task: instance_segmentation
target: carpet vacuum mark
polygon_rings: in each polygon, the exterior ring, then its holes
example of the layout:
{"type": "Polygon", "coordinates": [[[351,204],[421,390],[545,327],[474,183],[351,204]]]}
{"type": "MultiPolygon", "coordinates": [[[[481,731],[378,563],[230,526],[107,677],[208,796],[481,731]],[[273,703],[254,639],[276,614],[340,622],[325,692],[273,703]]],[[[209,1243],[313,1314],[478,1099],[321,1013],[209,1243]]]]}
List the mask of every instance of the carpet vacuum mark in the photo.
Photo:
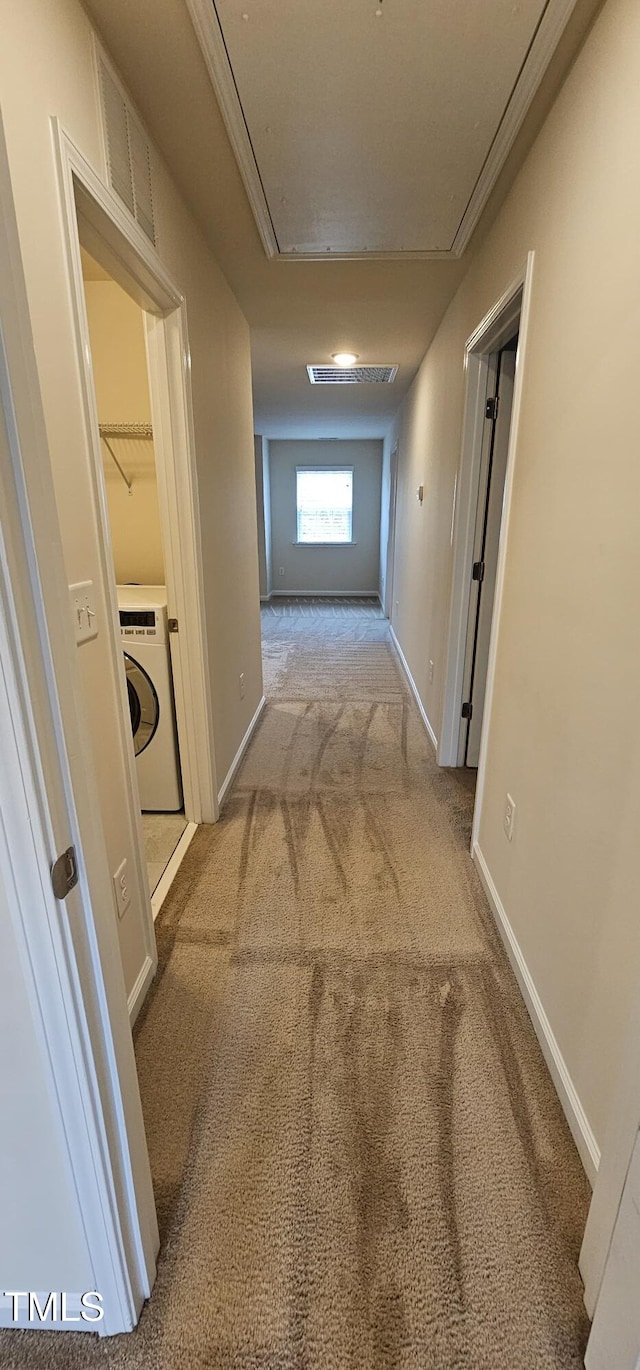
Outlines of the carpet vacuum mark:
{"type": "Polygon", "coordinates": [[[295,603],[264,613],[270,699],[218,826],[198,831],[156,925],[161,968],[136,1030],[136,1052],[162,1239],[157,1284],[135,1334],[102,1341],[86,1335],[0,1334],[2,1366],[205,1370],[567,1370],[581,1366],[588,1329],[577,1262],[590,1191],[468,852],[473,796],[467,777],[439,770],[389,643],[387,625],[369,605],[296,609],[295,603]]]}

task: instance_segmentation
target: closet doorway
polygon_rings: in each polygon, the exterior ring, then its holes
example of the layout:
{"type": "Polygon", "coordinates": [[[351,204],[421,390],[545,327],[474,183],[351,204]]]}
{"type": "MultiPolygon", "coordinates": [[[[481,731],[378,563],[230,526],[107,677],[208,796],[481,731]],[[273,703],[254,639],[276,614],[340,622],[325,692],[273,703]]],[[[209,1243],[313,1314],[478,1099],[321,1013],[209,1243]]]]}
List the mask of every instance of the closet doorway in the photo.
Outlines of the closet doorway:
{"type": "Polygon", "coordinates": [[[468,626],[465,659],[460,749],[464,767],[478,769],[490,643],[512,411],[518,332],[488,359],[492,394],[488,397],[485,410],[486,420],[482,451],[474,538],[472,576],[470,588],[468,626]]]}
{"type": "MultiPolygon", "coordinates": [[[[198,824],[216,821],[218,814],[205,618],[198,496],[185,301],[149,239],[55,121],[54,126],[86,442],[85,471],[92,489],[93,524],[82,537],[97,551],[97,579],[86,591],[95,601],[77,605],[81,616],[96,607],[95,627],[102,640],[102,676],[77,632],[78,667],[91,740],[89,763],[95,771],[100,797],[99,819],[107,851],[131,1023],[135,1020],[156,968],[153,923],[198,824]],[[110,310],[120,322],[108,327],[110,310]]],[[[73,595],[86,593],[82,584],[69,586],[73,595]]]]}
{"type": "Polygon", "coordinates": [[[102,459],[110,549],[122,645],[149,894],[157,905],[162,879],[186,830],[191,826],[185,814],[180,749],[176,719],[173,659],[176,633],[170,631],[176,620],[169,619],[165,552],[161,519],[145,338],[144,310],[82,246],[82,270],[102,459]]]}
{"type": "Polygon", "coordinates": [[[454,488],[452,519],[452,584],[447,641],[442,723],[437,756],[440,766],[467,767],[470,774],[477,769],[472,848],[478,832],[488,754],[488,735],[505,570],[509,519],[532,290],[534,253],[530,251],[518,277],[490,309],[466,342],[464,360],[466,387],[462,450],[454,488]]]}

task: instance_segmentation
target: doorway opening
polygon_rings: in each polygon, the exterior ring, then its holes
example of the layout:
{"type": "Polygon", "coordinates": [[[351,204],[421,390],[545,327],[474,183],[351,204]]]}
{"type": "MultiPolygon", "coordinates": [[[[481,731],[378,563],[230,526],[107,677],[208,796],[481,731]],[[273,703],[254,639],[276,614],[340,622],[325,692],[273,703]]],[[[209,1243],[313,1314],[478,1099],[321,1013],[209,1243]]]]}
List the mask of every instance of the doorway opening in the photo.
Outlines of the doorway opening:
{"type": "Polygon", "coordinates": [[[172,649],[175,638],[168,615],[166,563],[158,497],[158,485],[145,339],[144,310],[82,246],[82,269],[101,448],[111,562],[120,626],[149,894],[152,899],[189,823],[185,813],[173,680],[172,649]]]}
{"type": "Polygon", "coordinates": [[[465,767],[477,770],[484,709],[489,648],[493,611],[513,397],[518,336],[517,332],[501,348],[489,357],[488,369],[492,393],[486,404],[486,422],[482,445],[474,539],[463,690],[464,700],[461,711],[459,754],[465,767]]]}
{"type": "Polygon", "coordinates": [[[477,776],[472,843],[477,833],[482,799],[490,710],[503,583],[510,502],[533,269],[534,253],[530,253],[523,271],[476,328],[465,347],[466,398],[461,459],[456,481],[452,522],[453,566],[441,735],[438,750],[439,765],[464,769],[470,780],[477,776]]]}

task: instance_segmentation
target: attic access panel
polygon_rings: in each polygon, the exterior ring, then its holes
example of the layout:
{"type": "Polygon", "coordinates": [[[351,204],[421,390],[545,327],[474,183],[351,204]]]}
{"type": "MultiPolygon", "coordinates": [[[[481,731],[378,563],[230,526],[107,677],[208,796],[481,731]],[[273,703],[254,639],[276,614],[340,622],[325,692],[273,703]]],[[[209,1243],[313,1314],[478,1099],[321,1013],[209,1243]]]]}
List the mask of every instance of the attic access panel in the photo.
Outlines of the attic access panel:
{"type": "Polygon", "coordinates": [[[472,231],[576,0],[566,0],[372,0],[187,0],[207,61],[267,252],[271,255],[458,254],[472,231]]]}

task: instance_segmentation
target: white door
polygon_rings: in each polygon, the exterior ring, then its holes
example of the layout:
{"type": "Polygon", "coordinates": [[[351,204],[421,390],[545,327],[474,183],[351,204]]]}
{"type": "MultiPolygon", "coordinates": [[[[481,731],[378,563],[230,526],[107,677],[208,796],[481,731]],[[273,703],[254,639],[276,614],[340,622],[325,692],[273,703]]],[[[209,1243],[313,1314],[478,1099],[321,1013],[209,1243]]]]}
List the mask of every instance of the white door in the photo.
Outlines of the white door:
{"type": "Polygon", "coordinates": [[[465,709],[467,730],[464,764],[472,768],[478,767],[496,577],[515,376],[516,350],[515,341],[501,350],[497,359],[497,375],[495,395],[489,401],[495,408],[487,432],[482,459],[474,545],[474,577],[471,588],[469,622],[465,668],[465,709]]]}

